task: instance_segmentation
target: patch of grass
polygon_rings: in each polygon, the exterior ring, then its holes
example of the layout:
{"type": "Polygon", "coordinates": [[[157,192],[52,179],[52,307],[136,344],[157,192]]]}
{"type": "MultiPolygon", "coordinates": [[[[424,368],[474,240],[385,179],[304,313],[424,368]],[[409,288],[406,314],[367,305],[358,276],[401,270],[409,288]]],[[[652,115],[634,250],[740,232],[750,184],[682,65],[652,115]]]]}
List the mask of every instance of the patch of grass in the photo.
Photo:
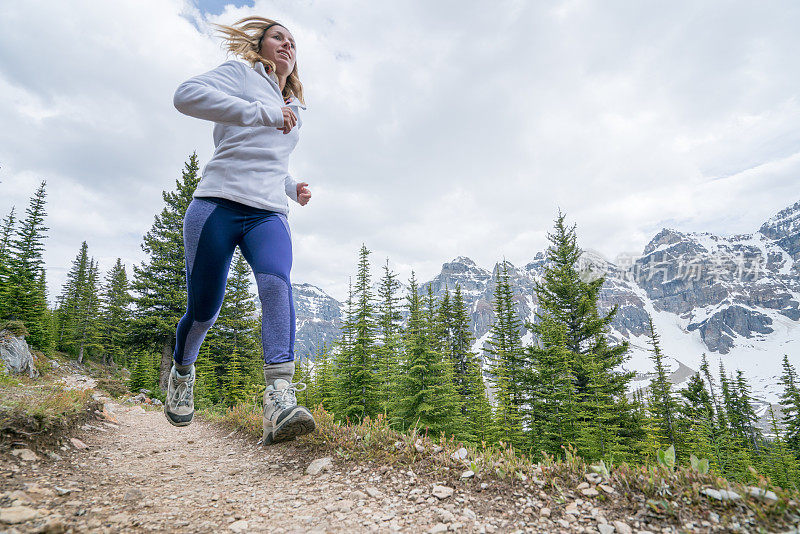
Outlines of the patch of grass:
{"type": "Polygon", "coordinates": [[[59,385],[50,383],[39,383],[24,379],[13,385],[6,380],[0,387],[0,445],[6,445],[16,442],[25,442],[37,446],[46,446],[55,444],[76,426],[91,418],[93,410],[100,407],[99,403],[91,399],[92,390],[66,390],[59,385]]]}
{"type": "Polygon", "coordinates": [[[128,381],[122,378],[115,376],[105,378],[100,378],[96,380],[97,386],[107,392],[113,397],[117,398],[130,393],[128,386],[128,381]]]}
{"type": "MultiPolygon", "coordinates": [[[[668,470],[658,465],[612,465],[588,463],[568,448],[563,459],[547,457],[540,463],[502,443],[492,446],[464,444],[446,436],[430,436],[416,428],[403,432],[394,431],[382,416],[357,423],[338,423],[331,413],[320,407],[312,412],[318,427],[315,433],[297,439],[297,445],[311,449],[315,453],[328,454],[351,461],[413,467],[415,471],[455,484],[476,485],[488,480],[514,490],[538,494],[544,490],[549,505],[554,508],[554,518],[564,513],[561,508],[566,502],[583,496],[577,488],[589,473],[596,473],[613,492],[609,494],[597,486],[599,493],[594,499],[595,504],[606,510],[609,518],[625,519],[637,515],[664,525],[682,525],[688,520],[705,520],[711,510],[720,516],[722,524],[736,522],[773,529],[789,526],[800,521],[800,495],[797,491],[772,486],[768,479],[760,478],[758,487],[776,492],[777,502],[767,503],[748,497],[748,486],[730,482],[711,473],[703,474],[686,466],[668,470]],[[700,493],[707,488],[734,490],[742,498],[735,501],[716,501],[700,493]],[[466,479],[460,476],[469,469],[475,475],[466,479]]],[[[261,410],[259,406],[243,404],[209,418],[255,438],[261,438],[261,410]]]]}

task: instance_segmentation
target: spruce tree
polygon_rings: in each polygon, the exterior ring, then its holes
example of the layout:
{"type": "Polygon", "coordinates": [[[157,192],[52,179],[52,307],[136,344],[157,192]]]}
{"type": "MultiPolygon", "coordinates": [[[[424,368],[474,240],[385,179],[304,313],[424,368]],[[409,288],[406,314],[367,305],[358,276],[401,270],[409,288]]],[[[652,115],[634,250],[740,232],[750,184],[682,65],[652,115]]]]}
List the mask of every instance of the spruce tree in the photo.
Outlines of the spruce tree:
{"type": "Polygon", "coordinates": [[[557,322],[550,316],[545,315],[535,324],[528,324],[528,328],[536,334],[537,342],[526,348],[532,367],[527,383],[531,399],[530,446],[536,454],[543,451],[553,456],[562,456],[564,446],[576,444],[578,435],[578,407],[574,371],[574,355],[566,346],[566,325],[557,322]]]}
{"type": "Polygon", "coordinates": [[[402,315],[400,311],[400,298],[397,294],[400,284],[395,273],[390,270],[387,258],[384,268],[383,274],[380,280],[378,290],[378,309],[376,319],[378,336],[381,342],[377,348],[377,357],[379,389],[381,400],[381,409],[386,414],[390,408],[393,385],[393,380],[398,362],[398,355],[401,349],[401,327],[402,315]]]}
{"type": "MultiPolygon", "coordinates": [[[[576,401],[576,418],[579,426],[578,435],[588,449],[578,451],[586,457],[591,458],[610,455],[635,456],[643,436],[634,407],[626,398],[627,386],[633,376],[633,372],[621,372],[620,367],[627,359],[628,342],[610,345],[608,335],[610,324],[618,310],[616,306],[607,313],[601,314],[598,309],[599,294],[604,282],[604,277],[584,282],[577,268],[582,252],[577,243],[575,225],[567,227],[564,214],[559,211],[553,232],[547,235],[552,245],[547,249],[547,260],[541,281],[537,281],[534,288],[539,304],[536,322],[545,324],[556,333],[560,327],[567,363],[571,371],[576,401]]],[[[535,327],[534,332],[543,342],[542,350],[547,351],[555,347],[553,340],[559,337],[544,337],[535,327]]]]}
{"type": "MultiPolygon", "coordinates": [[[[31,199],[25,215],[9,248],[9,270],[3,297],[0,301],[4,308],[0,312],[0,319],[13,319],[22,321],[29,333],[27,340],[33,347],[44,348],[51,346],[50,331],[46,322],[48,316],[46,303],[44,262],[43,257],[47,228],[44,223],[47,214],[45,210],[46,196],[46,183],[43,180],[31,199]]],[[[7,217],[3,230],[5,234],[10,222],[7,217]]]]}
{"type": "Polygon", "coordinates": [[[648,314],[649,341],[651,348],[651,359],[654,363],[655,369],[655,375],[652,379],[650,385],[651,400],[650,405],[650,411],[654,421],[654,426],[657,433],[656,439],[659,443],[659,447],[663,446],[665,448],[671,445],[676,448],[680,448],[677,438],[676,418],[677,404],[672,395],[672,385],[668,378],[667,372],[664,366],[664,357],[660,347],[659,336],[654,327],[652,317],[648,314]]]}
{"type": "Polygon", "coordinates": [[[497,430],[493,427],[493,414],[486,393],[480,358],[472,349],[475,341],[470,325],[470,319],[460,287],[457,283],[455,290],[451,308],[449,329],[450,335],[449,357],[454,365],[454,373],[457,390],[461,397],[462,415],[465,421],[468,438],[478,443],[491,441],[497,430]]]}
{"type": "Polygon", "coordinates": [[[425,309],[419,294],[417,282],[412,271],[407,299],[408,317],[404,340],[406,353],[401,362],[397,378],[393,415],[395,423],[404,429],[415,425],[436,435],[441,432],[461,437],[463,433],[463,421],[461,416],[459,398],[453,382],[453,371],[452,364],[447,356],[435,350],[429,334],[434,330],[431,320],[435,315],[435,310],[425,309]]]}
{"type": "Polygon", "coordinates": [[[350,413],[357,412],[358,408],[352,408],[357,403],[356,394],[357,386],[356,379],[356,367],[354,363],[352,346],[355,335],[354,321],[355,316],[352,281],[348,282],[348,296],[345,307],[345,311],[341,326],[342,334],[335,349],[335,360],[333,376],[333,412],[339,420],[346,420],[351,417],[350,413]]]}
{"type": "Polygon", "coordinates": [[[100,315],[99,280],[99,270],[96,262],[88,255],[88,244],[84,240],[69,272],[59,300],[58,319],[58,348],[77,357],[79,363],[83,362],[86,351],[93,353],[98,353],[101,345],[100,315]]]}
{"type": "Polygon", "coordinates": [[[783,355],[782,366],[783,372],[780,379],[783,386],[783,391],[779,402],[781,406],[782,416],[782,421],[785,428],[785,438],[787,446],[795,452],[800,460],[800,382],[795,368],[790,363],[787,355],[783,355]]]}
{"type": "Polygon", "coordinates": [[[9,290],[9,278],[11,274],[12,268],[11,262],[12,258],[11,250],[12,240],[16,222],[15,209],[13,206],[9,213],[0,224],[0,318],[6,308],[7,294],[9,290]]]}
{"type": "Polygon", "coordinates": [[[182,230],[185,213],[192,199],[192,195],[199,181],[198,171],[199,167],[196,154],[192,154],[187,161],[174,191],[163,191],[162,195],[165,205],[160,214],[155,217],[154,224],[143,239],[142,248],[148,257],[140,266],[134,266],[134,277],[132,285],[135,305],[134,322],[132,326],[133,340],[140,347],[159,351],[161,355],[159,366],[159,388],[166,389],[168,374],[171,368],[175,336],[178,321],[184,314],[186,307],[186,272],[182,230]]]}
{"type": "Polygon", "coordinates": [[[763,437],[760,430],[757,425],[758,421],[758,417],[755,412],[750,387],[746,380],[742,371],[737,369],[736,382],[738,395],[736,399],[736,403],[740,416],[740,434],[745,444],[749,448],[755,453],[759,452],[763,437]]]}
{"type": "Polygon", "coordinates": [[[485,351],[495,391],[498,439],[517,448],[524,446],[525,439],[523,434],[524,414],[526,398],[524,386],[528,372],[521,339],[522,324],[514,309],[513,291],[509,280],[507,264],[504,260],[501,267],[496,270],[496,279],[494,295],[494,305],[495,319],[491,327],[485,351]]]}
{"type": "Polygon", "coordinates": [[[377,351],[375,314],[369,266],[369,251],[363,244],[359,253],[358,269],[355,286],[348,298],[348,313],[343,325],[343,339],[340,345],[341,355],[337,372],[340,379],[338,383],[338,415],[346,419],[360,421],[367,417],[373,418],[382,411],[383,404],[381,394],[380,368],[376,356],[377,351]]]}
{"type": "Polygon", "coordinates": [[[321,404],[327,411],[332,411],[335,406],[335,395],[334,391],[335,387],[333,371],[332,358],[330,351],[324,346],[319,348],[315,358],[314,366],[313,385],[316,403],[321,404]]]}
{"type": "Polygon", "coordinates": [[[103,290],[102,309],[102,331],[103,359],[105,364],[112,364],[127,365],[128,363],[124,358],[125,340],[129,327],[131,298],[126,270],[119,257],[107,276],[103,290]]]}

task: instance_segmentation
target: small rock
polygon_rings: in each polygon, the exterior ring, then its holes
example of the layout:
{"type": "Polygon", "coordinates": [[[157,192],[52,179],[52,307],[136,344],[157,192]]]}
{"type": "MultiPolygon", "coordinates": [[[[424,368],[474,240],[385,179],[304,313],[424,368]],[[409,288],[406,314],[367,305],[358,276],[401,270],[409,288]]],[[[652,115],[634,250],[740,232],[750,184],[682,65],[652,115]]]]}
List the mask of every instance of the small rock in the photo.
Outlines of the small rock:
{"type": "Polygon", "coordinates": [[[489,486],[489,484],[485,482],[482,482],[480,485],[481,490],[484,490],[488,488],[489,486]]]}
{"type": "Polygon", "coordinates": [[[248,532],[249,528],[248,522],[243,519],[241,520],[235,521],[227,527],[232,531],[238,533],[248,532]]]}
{"type": "Polygon", "coordinates": [[[490,534],[491,534],[497,531],[497,527],[494,525],[490,524],[486,524],[485,527],[485,531],[490,534]]]}
{"type": "Polygon", "coordinates": [[[615,528],[611,525],[607,524],[598,524],[597,528],[600,534],[612,534],[615,532],[615,528]]]}
{"type": "Polygon", "coordinates": [[[24,492],[19,490],[15,490],[8,494],[8,498],[12,501],[20,501],[19,505],[20,504],[30,504],[35,502],[34,499],[24,492]]]}
{"type": "Polygon", "coordinates": [[[332,466],[332,457],[324,457],[312,461],[310,465],[306,469],[306,474],[310,475],[315,476],[319,474],[324,471],[330,470],[332,466]]]}
{"type": "Polygon", "coordinates": [[[445,499],[453,495],[454,489],[446,486],[438,485],[434,485],[431,492],[432,495],[440,500],[445,499]]]}
{"type": "Polygon", "coordinates": [[[24,461],[36,461],[40,459],[32,450],[25,448],[20,449],[16,449],[10,452],[15,456],[24,461]]]}
{"type": "Polygon", "coordinates": [[[438,534],[442,533],[447,532],[448,528],[446,524],[442,523],[438,523],[428,531],[432,534],[438,534]]]}
{"type": "Polygon", "coordinates": [[[621,521],[613,521],[613,525],[615,530],[618,534],[633,534],[632,528],[626,523],[621,521]]]}
{"type": "Polygon", "coordinates": [[[50,518],[43,524],[32,532],[36,534],[63,534],[68,529],[62,517],[58,516],[54,516],[50,518]]]}
{"type": "Polygon", "coordinates": [[[17,524],[26,522],[40,517],[39,511],[26,506],[12,506],[10,507],[0,509],[0,523],[9,524],[17,524]]]}
{"type": "Polygon", "coordinates": [[[465,508],[463,511],[463,515],[466,519],[470,521],[474,521],[477,520],[477,516],[475,512],[469,508],[465,508]]]}
{"type": "Polygon", "coordinates": [[[540,511],[540,516],[545,517],[550,517],[551,513],[551,509],[548,507],[543,507],[540,511]]]}
{"type": "Polygon", "coordinates": [[[437,445],[432,445],[432,449],[433,453],[438,453],[442,451],[443,449],[441,446],[437,445]]]}
{"type": "Polygon", "coordinates": [[[600,494],[599,493],[596,489],[589,487],[591,488],[586,488],[582,490],[581,491],[582,494],[587,497],[594,497],[600,494]]]}
{"type": "Polygon", "coordinates": [[[734,491],[726,490],[719,490],[712,488],[704,488],[700,493],[705,495],[716,500],[725,501],[733,501],[738,500],[741,498],[739,494],[734,491]]]}
{"type": "Polygon", "coordinates": [[[152,405],[157,406],[161,406],[164,404],[158,399],[152,399],[152,405]]]}
{"type": "Polygon", "coordinates": [[[396,441],[394,445],[397,450],[402,450],[404,447],[404,443],[401,441],[396,441]]]}
{"type": "Polygon", "coordinates": [[[80,440],[76,438],[70,438],[70,441],[75,448],[78,449],[87,449],[88,447],[85,443],[80,440]]]}
{"type": "Polygon", "coordinates": [[[476,475],[475,474],[472,470],[466,470],[461,474],[461,478],[464,479],[472,478],[476,475]]]}
{"type": "Polygon", "coordinates": [[[383,493],[376,488],[371,486],[367,486],[365,489],[366,493],[371,497],[377,499],[383,497],[383,493]]]}
{"type": "Polygon", "coordinates": [[[46,455],[47,453],[48,458],[54,461],[61,461],[62,457],[58,454],[52,451],[47,451],[46,455]]]}
{"type": "Polygon", "coordinates": [[[566,507],[565,512],[567,514],[576,516],[580,514],[580,510],[577,504],[575,503],[571,503],[566,507]]]}
{"type": "Polygon", "coordinates": [[[108,517],[107,521],[116,524],[120,524],[124,525],[130,522],[130,517],[128,513],[122,512],[108,517]]]}
{"type": "Polygon", "coordinates": [[[443,509],[439,509],[438,513],[438,517],[441,522],[446,523],[453,523],[456,519],[454,514],[448,510],[443,509]]]}
{"type": "Polygon", "coordinates": [[[575,489],[582,490],[590,487],[590,484],[586,482],[581,482],[575,489]]]}
{"type": "Polygon", "coordinates": [[[451,456],[452,459],[457,461],[462,460],[466,458],[468,454],[468,451],[463,446],[452,453],[451,456]]]}
{"type": "Polygon", "coordinates": [[[67,495],[73,491],[71,488],[63,488],[58,486],[54,486],[54,488],[58,496],[63,496],[67,495]]]}
{"type": "Polygon", "coordinates": [[[614,494],[615,492],[614,488],[608,485],[604,484],[600,484],[598,487],[606,493],[609,494],[614,494]]]}
{"type": "Polygon", "coordinates": [[[367,498],[367,494],[359,490],[355,490],[350,493],[350,498],[355,501],[365,500],[367,498]]]}
{"type": "Polygon", "coordinates": [[[747,494],[751,497],[764,502],[771,503],[777,502],[778,498],[774,492],[760,488],[756,487],[747,487],[747,494]]]}
{"type": "Polygon", "coordinates": [[[56,492],[50,488],[44,487],[37,483],[25,483],[24,486],[26,492],[34,496],[38,500],[45,498],[54,497],[56,496],[56,492]]]}
{"type": "Polygon", "coordinates": [[[142,491],[138,488],[132,488],[127,490],[123,497],[123,501],[133,501],[141,499],[142,495],[142,491]]]}
{"type": "Polygon", "coordinates": [[[417,452],[421,453],[425,451],[425,448],[421,440],[417,440],[414,445],[415,448],[417,452]]]}
{"type": "Polygon", "coordinates": [[[558,519],[556,522],[561,526],[564,528],[569,528],[569,522],[563,519],[558,519]]]}

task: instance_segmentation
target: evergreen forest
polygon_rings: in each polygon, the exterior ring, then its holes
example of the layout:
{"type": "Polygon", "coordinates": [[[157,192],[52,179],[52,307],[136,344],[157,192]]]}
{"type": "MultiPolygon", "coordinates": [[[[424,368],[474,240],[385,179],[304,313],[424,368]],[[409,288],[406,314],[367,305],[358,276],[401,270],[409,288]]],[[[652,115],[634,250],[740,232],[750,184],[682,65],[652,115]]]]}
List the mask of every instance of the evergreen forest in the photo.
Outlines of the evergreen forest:
{"type": "MultiPolygon", "coordinates": [[[[771,427],[767,433],[760,429],[747,376],[735,369],[711,369],[704,355],[702,368],[679,390],[670,382],[658,333],[650,319],[649,342],[655,372],[647,388],[631,391],[632,373],[623,371],[628,351],[627,342],[613,343],[607,333],[617,309],[602,313],[597,305],[604,278],[587,281],[579,275],[576,227],[559,211],[550,232],[545,273],[534,289],[539,308],[534,322],[527,322],[514,311],[515,292],[504,261],[494,274],[494,320],[486,344],[477,352],[468,308],[460,286],[449,288],[438,298],[412,276],[404,287],[386,261],[376,270],[366,245],[358,251],[338,343],[310,355],[299,355],[295,380],[307,384],[297,400],[310,407],[322,406],[343,423],[379,419],[399,431],[412,429],[486,447],[502,444],[539,460],[576,454],[590,461],[602,460],[608,464],[652,464],[669,449],[682,465],[707,461],[711,471],[734,481],[755,481],[762,474],[781,487],[800,487],[800,379],[787,354],[782,356],[780,413],[769,412],[771,427]]],[[[102,272],[86,241],[79,246],[59,295],[48,295],[43,255],[47,239],[47,194],[45,181],[34,191],[24,212],[13,209],[2,219],[0,230],[0,329],[11,320],[23,323],[30,347],[44,354],[64,353],[80,363],[91,362],[129,370],[129,390],[147,389],[162,396],[171,362],[176,325],[186,309],[186,289],[182,221],[199,179],[197,156],[190,155],[173,190],[163,192],[163,204],[141,244],[146,259],[129,270],[119,258],[108,272],[102,272]]],[[[261,368],[260,314],[248,264],[238,251],[233,259],[222,310],[203,344],[197,364],[196,407],[222,411],[243,404],[259,404],[263,387],[261,368]]]]}

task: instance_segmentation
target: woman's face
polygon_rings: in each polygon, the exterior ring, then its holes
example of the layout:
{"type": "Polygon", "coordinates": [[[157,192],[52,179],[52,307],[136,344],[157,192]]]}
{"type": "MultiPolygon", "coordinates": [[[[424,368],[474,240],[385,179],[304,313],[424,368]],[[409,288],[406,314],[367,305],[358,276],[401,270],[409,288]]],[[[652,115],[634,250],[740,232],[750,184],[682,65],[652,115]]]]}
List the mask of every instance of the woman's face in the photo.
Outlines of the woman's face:
{"type": "Polygon", "coordinates": [[[286,28],[277,25],[268,29],[261,42],[261,56],[274,62],[276,68],[277,74],[287,76],[291,73],[294,68],[296,60],[296,51],[294,39],[290,33],[286,28]]]}

